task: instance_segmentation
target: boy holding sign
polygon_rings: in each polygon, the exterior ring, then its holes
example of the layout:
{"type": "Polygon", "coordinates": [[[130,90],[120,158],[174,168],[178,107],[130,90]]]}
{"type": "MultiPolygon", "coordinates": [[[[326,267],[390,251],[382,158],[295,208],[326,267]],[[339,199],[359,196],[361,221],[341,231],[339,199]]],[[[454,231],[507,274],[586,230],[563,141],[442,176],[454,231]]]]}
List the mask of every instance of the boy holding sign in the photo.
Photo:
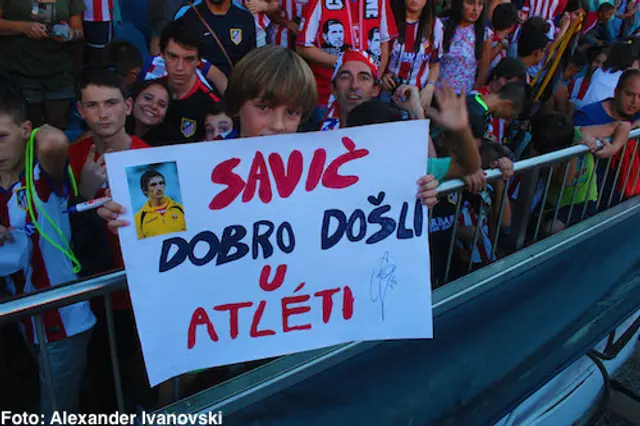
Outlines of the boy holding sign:
{"type": "MultiPolygon", "coordinates": [[[[229,135],[226,139],[293,133],[297,131],[300,123],[310,115],[316,103],[317,95],[315,80],[310,69],[304,60],[294,52],[277,46],[268,45],[254,50],[244,57],[237,65],[229,81],[227,92],[227,114],[240,121],[240,132],[229,135]]],[[[127,221],[117,220],[118,215],[125,213],[123,207],[114,201],[106,202],[97,213],[108,222],[108,227],[115,233],[118,228],[130,225],[127,221]]],[[[437,190],[438,183],[432,176],[428,175],[420,179],[418,196],[427,205],[431,206],[437,204],[437,190]]]]}

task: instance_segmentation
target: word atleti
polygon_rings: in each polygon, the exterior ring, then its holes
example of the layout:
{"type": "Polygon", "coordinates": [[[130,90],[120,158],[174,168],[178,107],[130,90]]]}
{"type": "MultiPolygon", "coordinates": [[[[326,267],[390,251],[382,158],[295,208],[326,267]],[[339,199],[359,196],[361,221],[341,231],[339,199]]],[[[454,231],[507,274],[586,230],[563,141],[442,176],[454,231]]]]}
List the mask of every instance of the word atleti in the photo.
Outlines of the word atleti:
{"type": "MultiPolygon", "coordinates": [[[[253,313],[251,324],[248,332],[250,337],[254,338],[275,335],[276,330],[262,327],[261,322],[268,302],[262,299],[255,308],[251,301],[218,305],[213,307],[213,312],[229,312],[229,336],[233,340],[239,336],[239,310],[249,308],[253,313]]],[[[271,308],[281,312],[282,324],[282,333],[288,333],[294,331],[311,330],[312,325],[308,314],[305,321],[299,318],[297,325],[293,325],[292,317],[307,314],[311,311],[311,294],[298,294],[307,283],[302,282],[295,289],[292,296],[283,297],[280,302],[280,306],[271,308]]],[[[312,296],[321,303],[323,323],[328,323],[333,317],[334,296],[342,292],[342,318],[349,321],[354,315],[354,298],[353,293],[349,286],[316,291],[312,296]]],[[[199,306],[192,315],[188,330],[187,343],[188,349],[192,349],[196,344],[197,327],[204,326],[211,341],[216,342],[220,340],[218,333],[206,309],[199,306]]],[[[262,270],[259,280],[260,289],[268,292],[276,290],[282,286],[288,265],[278,265],[273,282],[268,281],[271,269],[267,264],[262,270]]]]}
{"type": "MultiPolygon", "coordinates": [[[[261,151],[256,151],[246,182],[241,176],[234,172],[235,168],[241,164],[241,160],[237,158],[227,160],[217,165],[212,172],[211,177],[212,183],[227,185],[224,189],[213,198],[208,207],[212,210],[222,210],[232,203],[242,194],[242,203],[253,201],[257,189],[260,200],[264,203],[272,202],[273,194],[270,175],[273,175],[278,193],[281,198],[288,198],[294,191],[302,179],[304,164],[303,154],[295,149],[288,157],[286,170],[281,155],[277,153],[273,153],[268,156],[268,166],[264,156],[261,151]]],[[[369,151],[365,149],[356,149],[355,143],[347,137],[342,137],[342,144],[348,151],[332,161],[325,167],[327,160],[327,154],[325,150],[320,148],[315,151],[309,166],[305,183],[305,191],[310,192],[317,188],[320,183],[326,188],[335,189],[341,189],[349,187],[358,182],[359,176],[344,176],[340,174],[340,169],[343,165],[368,155],[369,151]]]]}
{"type": "Polygon", "coordinates": [[[321,246],[322,250],[330,249],[343,239],[345,235],[350,242],[357,242],[363,240],[367,235],[372,234],[366,239],[365,244],[375,244],[384,240],[396,232],[396,239],[409,239],[422,236],[423,230],[423,208],[418,199],[413,208],[413,221],[407,228],[407,218],[410,206],[408,202],[403,203],[399,213],[398,221],[385,215],[390,212],[391,206],[387,204],[382,205],[386,193],[380,192],[377,197],[369,196],[368,201],[374,206],[378,206],[367,215],[361,209],[357,209],[347,218],[346,214],[340,210],[335,209],[325,210],[323,220],[321,238],[321,246]],[[332,233],[330,231],[333,218],[338,222],[332,233]],[[369,225],[375,225],[376,232],[371,234],[369,225]]]}
{"type": "Polygon", "coordinates": [[[214,233],[210,231],[202,231],[189,241],[179,237],[168,239],[163,242],[160,259],[159,272],[166,272],[181,265],[188,258],[191,263],[196,266],[202,266],[208,264],[217,257],[216,264],[220,265],[241,259],[251,252],[252,258],[257,260],[261,248],[264,259],[268,259],[274,253],[274,245],[271,240],[275,230],[275,244],[279,250],[287,254],[291,253],[295,247],[295,237],[291,225],[286,221],[276,227],[271,221],[262,220],[254,223],[251,239],[251,250],[248,243],[242,242],[247,235],[247,230],[241,225],[233,225],[225,227],[220,238],[214,233]],[[198,255],[196,249],[200,243],[206,247],[204,254],[198,255]]]}

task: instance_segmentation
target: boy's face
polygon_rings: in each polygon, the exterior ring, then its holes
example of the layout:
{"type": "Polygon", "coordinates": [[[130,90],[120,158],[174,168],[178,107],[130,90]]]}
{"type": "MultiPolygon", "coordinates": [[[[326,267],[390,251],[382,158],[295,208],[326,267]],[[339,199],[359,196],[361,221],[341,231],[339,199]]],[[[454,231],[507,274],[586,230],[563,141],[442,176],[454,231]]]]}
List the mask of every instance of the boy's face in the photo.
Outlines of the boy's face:
{"type": "Polygon", "coordinates": [[[24,160],[25,152],[25,142],[28,138],[32,129],[32,125],[30,121],[22,123],[17,123],[15,119],[11,116],[6,114],[0,114],[0,174],[15,172],[24,160]]]}
{"type": "Polygon", "coordinates": [[[175,86],[181,86],[188,83],[195,74],[197,66],[200,64],[200,60],[197,49],[179,44],[172,39],[170,39],[165,50],[162,54],[163,59],[165,60],[168,77],[170,83],[175,86]]]}
{"type": "Polygon", "coordinates": [[[535,64],[538,64],[542,62],[544,58],[546,47],[545,48],[539,49],[533,52],[534,56],[535,64]]]}
{"type": "Polygon", "coordinates": [[[225,114],[218,114],[214,115],[210,114],[205,117],[205,124],[206,140],[210,141],[223,138],[233,130],[233,122],[231,118],[225,114]]]}
{"type": "Polygon", "coordinates": [[[613,8],[605,12],[598,12],[599,18],[601,22],[607,22],[611,20],[614,14],[615,10],[613,8]]]}
{"type": "Polygon", "coordinates": [[[492,115],[497,118],[510,119],[518,117],[521,111],[516,106],[512,100],[501,99],[492,115]]]}
{"type": "Polygon", "coordinates": [[[132,108],[132,102],[131,98],[125,100],[119,89],[103,86],[90,85],[81,91],[81,98],[78,103],[78,111],[91,131],[100,138],[108,138],[113,136],[124,129],[127,116],[130,115],[132,108]]]}
{"type": "Polygon", "coordinates": [[[248,137],[274,135],[295,133],[300,125],[302,117],[302,113],[299,109],[286,105],[275,106],[270,102],[258,97],[244,102],[240,108],[239,114],[241,130],[241,137],[248,137]]]}
{"type": "Polygon", "coordinates": [[[564,77],[565,80],[569,80],[573,79],[580,70],[579,66],[578,68],[574,63],[570,63],[572,64],[569,64],[565,72],[564,77]]]}

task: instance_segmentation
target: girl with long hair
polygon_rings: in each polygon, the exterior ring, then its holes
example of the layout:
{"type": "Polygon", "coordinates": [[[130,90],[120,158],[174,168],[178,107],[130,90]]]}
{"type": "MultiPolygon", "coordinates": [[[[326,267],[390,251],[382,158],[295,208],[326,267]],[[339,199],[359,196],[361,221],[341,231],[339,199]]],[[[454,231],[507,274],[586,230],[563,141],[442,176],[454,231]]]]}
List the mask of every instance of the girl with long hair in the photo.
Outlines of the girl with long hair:
{"type": "Polygon", "coordinates": [[[444,26],[443,47],[444,52],[440,65],[440,83],[453,88],[457,93],[468,92],[474,88],[481,88],[487,80],[492,51],[491,46],[491,31],[486,25],[486,0],[453,0],[449,17],[444,26]]]}
{"type": "Polygon", "coordinates": [[[393,92],[400,84],[408,84],[419,88],[421,104],[426,108],[431,104],[435,86],[440,73],[440,59],[442,55],[443,25],[436,15],[436,2],[432,0],[392,0],[392,9],[399,33],[399,37],[395,39],[392,47],[388,66],[382,80],[382,86],[385,91],[393,92]]]}

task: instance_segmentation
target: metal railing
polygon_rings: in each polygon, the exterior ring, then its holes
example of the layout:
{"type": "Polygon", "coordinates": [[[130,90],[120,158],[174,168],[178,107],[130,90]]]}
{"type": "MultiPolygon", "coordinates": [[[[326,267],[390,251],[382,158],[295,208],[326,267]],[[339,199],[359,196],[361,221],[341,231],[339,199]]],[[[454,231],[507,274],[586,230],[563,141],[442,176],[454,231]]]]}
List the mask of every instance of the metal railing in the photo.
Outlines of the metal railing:
{"type": "MultiPolygon", "coordinates": [[[[575,209],[577,178],[571,183],[567,182],[570,160],[583,161],[590,151],[585,145],[577,145],[569,148],[516,162],[514,166],[515,175],[521,177],[518,200],[512,203],[508,195],[511,182],[505,182],[502,198],[491,239],[491,263],[499,246],[502,219],[508,201],[514,210],[509,237],[513,253],[529,244],[539,241],[541,236],[553,232],[541,232],[550,189],[556,167],[562,166],[562,184],[558,190],[557,204],[553,209],[551,228],[558,219],[562,197],[568,186],[573,189],[568,215],[568,224],[573,215],[579,215],[579,221],[585,218],[591,193],[592,180],[596,179],[602,163],[596,157],[592,175],[589,180],[585,203],[580,212],[575,209]],[[537,212],[535,227],[531,236],[530,222],[532,210],[532,199],[542,175],[544,190],[537,212]]],[[[105,301],[107,326],[117,405],[120,412],[124,411],[123,394],[116,348],[116,332],[113,317],[110,294],[126,287],[126,276],[124,270],[78,281],[10,299],[0,303],[0,323],[28,316],[35,316],[40,353],[49,396],[54,410],[56,405],[41,316],[45,311],[96,297],[104,297],[105,301]]],[[[272,382],[282,380],[300,380],[322,367],[325,359],[343,356],[348,357],[374,346],[375,342],[363,343],[353,343],[282,357],[262,367],[271,379],[263,384],[277,390],[272,382]]],[[[604,209],[627,198],[624,191],[631,178],[636,188],[640,175],[640,169],[632,176],[633,161],[629,161],[628,170],[622,171],[623,158],[632,144],[631,159],[638,157],[640,130],[634,130],[630,136],[631,144],[626,144],[619,157],[615,170],[611,168],[612,160],[608,160],[602,181],[598,187],[597,208],[604,209]],[[616,186],[622,182],[622,192],[616,196],[616,186]],[[607,183],[613,183],[611,190],[607,191],[607,183]],[[607,182],[610,174],[614,178],[607,182]]],[[[458,220],[462,210],[465,185],[463,180],[455,179],[443,183],[438,187],[441,198],[456,192],[457,199],[450,241],[447,250],[447,261],[444,282],[448,284],[459,229],[458,220]]],[[[466,273],[472,272],[473,264],[473,252],[478,241],[483,216],[488,210],[483,199],[473,234],[470,254],[466,273]]],[[[487,171],[487,179],[489,183],[502,179],[501,170],[493,169],[487,171]]],[[[174,382],[174,401],[180,398],[179,377],[174,382]]]]}

